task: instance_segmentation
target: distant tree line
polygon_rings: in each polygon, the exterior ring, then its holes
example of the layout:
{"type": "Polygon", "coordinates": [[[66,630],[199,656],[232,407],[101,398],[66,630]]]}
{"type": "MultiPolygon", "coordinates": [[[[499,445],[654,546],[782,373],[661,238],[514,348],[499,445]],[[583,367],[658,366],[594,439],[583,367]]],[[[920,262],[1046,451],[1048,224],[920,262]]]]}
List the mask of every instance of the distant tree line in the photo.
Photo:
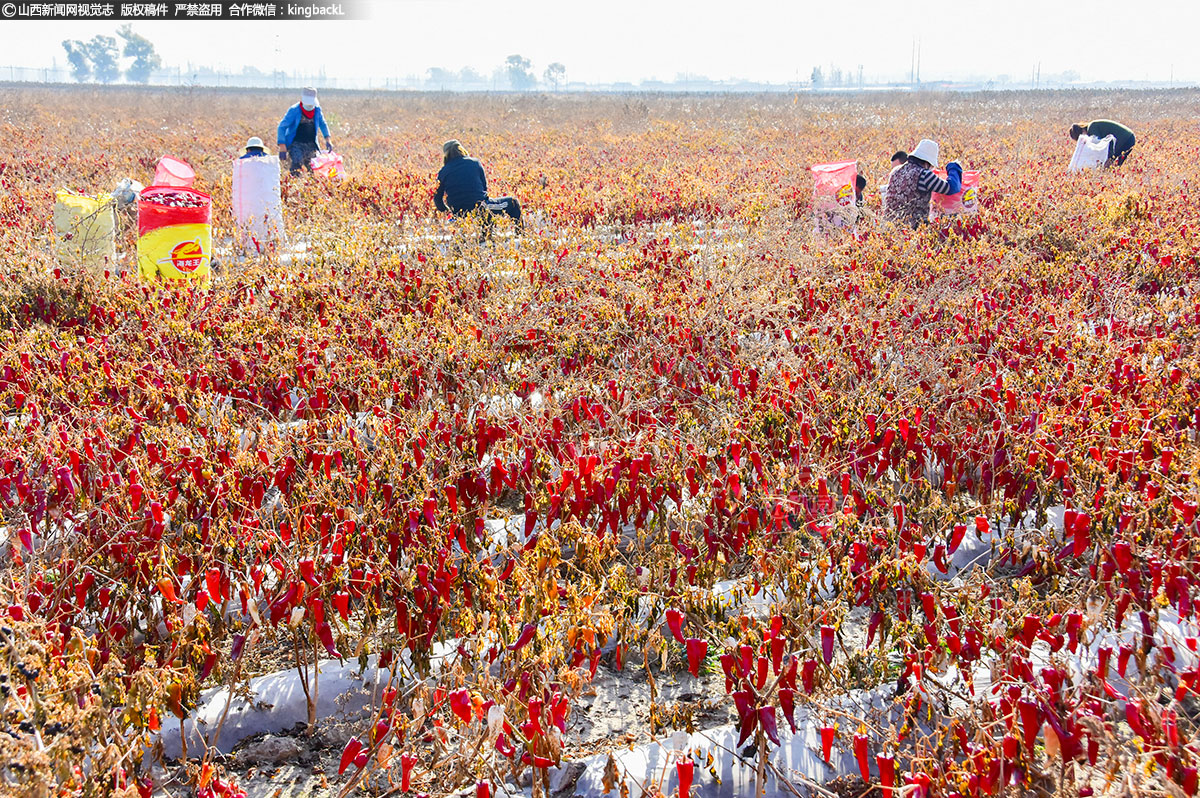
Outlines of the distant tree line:
{"type": "MultiPolygon", "coordinates": [[[[532,90],[538,86],[538,79],[534,71],[531,60],[519,54],[514,54],[507,57],[503,63],[495,69],[489,78],[471,67],[467,67],[457,72],[440,67],[431,67],[426,72],[426,88],[439,89],[482,87],[489,84],[506,83],[510,88],[520,91],[532,90]]],[[[561,63],[555,62],[548,65],[541,74],[544,84],[556,91],[566,84],[566,67],[561,63]]]]}
{"type": "Polygon", "coordinates": [[[146,38],[134,32],[128,24],[117,30],[117,37],[97,35],[87,42],[76,40],[64,40],[62,44],[74,79],[79,82],[93,81],[108,84],[118,81],[123,76],[131,83],[148,83],[152,72],[160,68],[161,60],[152,43],[146,38]],[[126,59],[126,63],[122,69],[122,59],[126,59]]]}

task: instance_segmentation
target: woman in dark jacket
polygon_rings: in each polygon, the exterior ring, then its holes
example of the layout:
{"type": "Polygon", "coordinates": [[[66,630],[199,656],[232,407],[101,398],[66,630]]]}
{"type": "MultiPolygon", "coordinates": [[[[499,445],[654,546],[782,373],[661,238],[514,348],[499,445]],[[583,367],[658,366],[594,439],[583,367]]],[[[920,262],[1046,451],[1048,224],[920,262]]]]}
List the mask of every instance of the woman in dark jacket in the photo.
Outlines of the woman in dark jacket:
{"type": "Polygon", "coordinates": [[[515,197],[509,196],[489,198],[487,192],[487,180],[481,164],[477,159],[469,157],[458,140],[449,140],[443,146],[444,164],[438,175],[438,184],[434,199],[436,208],[441,212],[449,211],[457,215],[465,215],[477,209],[484,209],[495,215],[508,215],[520,228],[522,219],[520,203],[515,197]]]}
{"type": "Polygon", "coordinates": [[[1072,139],[1077,141],[1082,133],[1100,139],[1110,135],[1114,136],[1114,140],[1110,145],[1108,164],[1122,165],[1135,145],[1136,139],[1132,130],[1125,125],[1109,120],[1101,119],[1092,121],[1085,125],[1075,123],[1070,129],[1070,135],[1072,139]]]}

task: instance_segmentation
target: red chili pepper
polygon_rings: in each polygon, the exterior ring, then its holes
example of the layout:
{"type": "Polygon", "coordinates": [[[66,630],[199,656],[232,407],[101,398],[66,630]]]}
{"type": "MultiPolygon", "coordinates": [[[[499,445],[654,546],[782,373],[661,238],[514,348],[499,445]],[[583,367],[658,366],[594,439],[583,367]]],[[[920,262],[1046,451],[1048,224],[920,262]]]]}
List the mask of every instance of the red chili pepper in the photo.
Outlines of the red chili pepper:
{"type": "Polygon", "coordinates": [[[469,724],[472,719],[472,704],[469,692],[465,687],[449,694],[449,702],[453,712],[463,724],[469,724]]]}
{"type": "Polygon", "coordinates": [[[688,638],[685,643],[688,662],[689,671],[693,677],[699,677],[699,669],[705,658],[707,653],[708,645],[707,641],[695,638],[688,638]]]}
{"type": "Polygon", "coordinates": [[[935,621],[937,612],[936,602],[934,596],[930,593],[924,591],[921,595],[922,607],[927,620],[931,622],[935,621]]]}
{"type": "Polygon", "coordinates": [[[869,740],[865,735],[858,734],[853,737],[853,744],[856,760],[859,766],[861,775],[864,783],[870,783],[869,740]]]}
{"type": "Polygon", "coordinates": [[[1183,774],[1182,786],[1185,793],[1190,796],[1196,795],[1200,781],[1200,776],[1196,767],[1184,767],[1183,774]]]}
{"type": "Polygon", "coordinates": [[[822,625],[821,630],[822,651],[824,661],[827,666],[832,662],[834,647],[834,627],[826,625],[822,625]]]}
{"type": "Polygon", "coordinates": [[[1113,549],[1113,555],[1118,568],[1123,575],[1128,574],[1133,562],[1133,556],[1132,549],[1129,543],[1121,541],[1114,544],[1113,549]]]}
{"type": "Polygon", "coordinates": [[[308,584],[315,587],[319,584],[315,578],[315,562],[310,558],[304,558],[299,561],[298,565],[301,576],[308,584]]]}
{"type": "Polygon", "coordinates": [[[509,646],[509,650],[514,651],[519,651],[529,643],[535,637],[537,630],[537,625],[532,623],[528,623],[524,625],[518,638],[513,644],[509,646]]]}
{"type": "Polygon", "coordinates": [[[1125,677],[1129,660],[1132,654],[1132,648],[1128,646],[1121,646],[1118,652],[1118,659],[1117,670],[1120,676],[1123,678],[1125,677]]]}
{"type": "Polygon", "coordinates": [[[739,660],[738,658],[739,674],[742,676],[747,676],[752,672],[754,649],[749,645],[744,644],[739,647],[739,660]]]}
{"type": "Polygon", "coordinates": [[[346,744],[341,755],[338,773],[340,776],[357,757],[359,753],[363,748],[361,741],[356,737],[349,740],[346,744]]]}
{"type": "Polygon", "coordinates": [[[1032,645],[1038,633],[1042,629],[1042,624],[1040,616],[1034,615],[1026,615],[1023,622],[1022,641],[1027,647],[1032,645]]]}
{"type": "Polygon", "coordinates": [[[177,596],[175,590],[172,580],[168,577],[163,577],[157,581],[157,586],[161,594],[170,602],[177,605],[181,605],[185,602],[177,596]]]}
{"type": "Polygon", "coordinates": [[[767,737],[771,742],[778,746],[780,742],[777,730],[776,714],[776,708],[773,706],[765,706],[758,709],[758,721],[767,737]]]}
{"type": "Polygon", "coordinates": [[[410,790],[413,767],[417,761],[417,756],[410,754],[402,754],[400,758],[401,766],[401,792],[407,792],[410,790]]]}
{"type": "Polygon", "coordinates": [[[752,709],[742,716],[739,724],[740,732],[737,747],[740,748],[744,743],[754,732],[757,726],[758,718],[758,713],[752,709]]]}
{"type": "Polygon", "coordinates": [[[1141,737],[1146,737],[1145,729],[1143,725],[1142,715],[1139,707],[1131,701],[1125,703],[1125,716],[1128,724],[1135,734],[1141,737]]]}
{"type": "Polygon", "coordinates": [[[801,667],[801,674],[802,684],[806,694],[811,695],[815,689],[815,679],[816,661],[810,659],[805,661],[801,667]]]}
{"type": "Polygon", "coordinates": [[[330,655],[341,660],[342,656],[335,646],[331,628],[327,622],[322,621],[315,624],[315,630],[319,640],[330,655]]]}
{"type": "Polygon", "coordinates": [[[689,761],[677,761],[676,766],[678,785],[678,798],[690,798],[690,792],[694,777],[694,762],[689,761]]]}
{"type": "Polygon", "coordinates": [[[794,691],[789,688],[780,688],[778,692],[779,703],[785,717],[793,734],[795,734],[797,730],[795,719],[794,691]]]}
{"type": "Polygon", "coordinates": [[[214,602],[220,601],[222,596],[221,577],[221,573],[219,569],[215,567],[211,567],[206,571],[205,580],[207,591],[214,602]]]}
{"type": "Polygon", "coordinates": [[[735,702],[735,708],[738,714],[740,720],[744,720],[753,710],[753,697],[749,691],[736,691],[731,694],[735,702]]]}
{"type": "Polygon", "coordinates": [[[895,768],[894,757],[880,754],[876,756],[876,760],[880,775],[880,781],[883,788],[883,793],[886,798],[892,795],[895,784],[895,768]]]}
{"type": "MultiPolygon", "coordinates": [[[[877,611],[871,617],[869,622],[866,646],[864,647],[869,648],[873,640],[877,630],[884,619],[884,613],[881,611],[877,611]]],[[[881,636],[880,644],[883,645],[883,639],[881,636]]]]}
{"type": "Polygon", "coordinates": [[[682,628],[683,614],[678,609],[667,609],[665,614],[668,627],[675,638],[680,644],[684,644],[685,640],[682,634],[682,628]]]}
{"type": "Polygon", "coordinates": [[[1090,544],[1090,538],[1091,518],[1088,513],[1079,513],[1077,516],[1073,525],[1073,553],[1075,557],[1081,557],[1087,549],[1090,544]]]}
{"type": "Polygon", "coordinates": [[[505,733],[496,738],[496,750],[500,752],[500,756],[511,759],[518,751],[513,747],[505,733]]]}
{"type": "Polygon", "coordinates": [[[948,573],[948,564],[946,558],[946,545],[940,543],[934,546],[933,557],[933,562],[940,573],[944,574],[948,573]]]}
{"type": "Polygon", "coordinates": [[[948,546],[948,553],[952,555],[956,552],[964,539],[967,528],[967,524],[956,524],[952,530],[948,546]]]}
{"type": "Polygon", "coordinates": [[[1034,748],[1041,726],[1041,714],[1038,706],[1030,700],[1023,699],[1018,702],[1018,708],[1022,724],[1025,748],[1028,756],[1033,757],[1034,748]]]}
{"type": "Polygon", "coordinates": [[[831,726],[821,726],[820,731],[822,750],[822,757],[826,764],[830,764],[831,750],[835,735],[835,729],[831,726]]]}
{"type": "Polygon", "coordinates": [[[344,621],[347,621],[349,617],[349,604],[350,596],[348,592],[340,591],[333,595],[332,599],[335,609],[344,621]]]}
{"type": "Polygon", "coordinates": [[[761,690],[765,685],[769,670],[769,662],[766,657],[759,656],[756,661],[757,667],[757,672],[755,682],[756,689],[761,690]]]}

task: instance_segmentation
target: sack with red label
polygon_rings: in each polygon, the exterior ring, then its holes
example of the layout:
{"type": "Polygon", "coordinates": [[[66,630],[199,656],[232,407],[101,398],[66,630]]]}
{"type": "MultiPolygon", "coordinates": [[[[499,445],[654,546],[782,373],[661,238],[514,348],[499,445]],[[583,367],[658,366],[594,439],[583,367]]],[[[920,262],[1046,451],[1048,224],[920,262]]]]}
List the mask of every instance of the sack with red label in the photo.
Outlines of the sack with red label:
{"type": "MultiPolygon", "coordinates": [[[[962,177],[962,187],[958,193],[951,195],[933,193],[931,197],[931,210],[933,216],[963,214],[970,214],[978,212],[978,190],[980,183],[980,176],[978,171],[964,171],[962,177]]],[[[935,174],[944,180],[947,176],[944,169],[936,169],[935,174]]]]}
{"type": "Polygon", "coordinates": [[[810,169],[814,182],[813,207],[818,228],[831,227],[851,227],[857,219],[857,208],[855,202],[855,183],[858,174],[856,161],[812,165],[810,169]]]}
{"type": "Polygon", "coordinates": [[[339,154],[331,152],[318,152],[311,158],[310,165],[313,173],[330,179],[345,180],[343,157],[339,154]]]}
{"type": "Polygon", "coordinates": [[[138,202],[138,232],[137,253],[140,274],[147,279],[163,278],[207,281],[210,272],[212,249],[211,218],[211,198],[207,194],[188,188],[169,186],[151,186],[141,192],[138,202]]]}

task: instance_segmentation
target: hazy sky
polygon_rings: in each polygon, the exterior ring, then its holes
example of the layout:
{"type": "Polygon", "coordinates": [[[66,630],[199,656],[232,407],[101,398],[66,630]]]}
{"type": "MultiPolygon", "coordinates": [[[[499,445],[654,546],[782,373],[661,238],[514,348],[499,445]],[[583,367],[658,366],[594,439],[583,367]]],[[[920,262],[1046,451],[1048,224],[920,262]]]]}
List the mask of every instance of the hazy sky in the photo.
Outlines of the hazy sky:
{"type": "MultiPolygon", "coordinates": [[[[566,64],[568,79],[593,82],[673,80],[679,73],[780,82],[807,78],[816,64],[855,73],[861,63],[866,80],[908,78],[914,36],[921,36],[921,78],[927,80],[1006,75],[1026,81],[1039,60],[1043,76],[1074,69],[1085,80],[1143,80],[1200,82],[1200,2],[1196,0],[1010,0],[1004,3],[876,0],[764,2],[760,0],[607,0],[598,4],[561,0],[375,0],[370,22],[134,22],[134,29],[153,41],[167,66],[205,65],[236,72],[248,64],[267,71],[277,68],[349,78],[423,76],[432,65],[457,70],[468,65],[487,75],[512,52],[531,58],[538,76],[552,60],[566,64]]],[[[117,23],[0,22],[0,66],[65,66],[61,40],[114,32],[117,23]]]]}

